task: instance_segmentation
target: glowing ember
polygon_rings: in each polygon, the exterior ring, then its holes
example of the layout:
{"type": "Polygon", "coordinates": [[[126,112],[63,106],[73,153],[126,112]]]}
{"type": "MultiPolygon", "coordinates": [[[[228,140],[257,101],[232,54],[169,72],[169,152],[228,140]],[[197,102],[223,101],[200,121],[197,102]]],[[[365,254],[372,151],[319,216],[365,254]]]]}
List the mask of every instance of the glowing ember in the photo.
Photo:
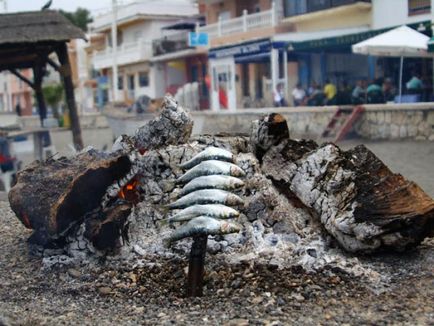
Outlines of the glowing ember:
{"type": "Polygon", "coordinates": [[[118,194],[120,198],[125,200],[131,202],[135,203],[139,201],[138,184],[138,180],[134,179],[127,184],[123,187],[121,189],[118,194]]]}

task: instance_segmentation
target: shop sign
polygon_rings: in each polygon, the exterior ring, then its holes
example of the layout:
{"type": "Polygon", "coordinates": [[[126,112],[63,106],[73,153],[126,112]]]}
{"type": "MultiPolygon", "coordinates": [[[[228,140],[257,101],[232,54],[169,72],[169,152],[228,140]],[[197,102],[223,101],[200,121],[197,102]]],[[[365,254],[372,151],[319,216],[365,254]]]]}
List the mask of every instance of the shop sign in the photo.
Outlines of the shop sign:
{"type": "Polygon", "coordinates": [[[203,33],[189,32],[188,35],[188,46],[191,47],[208,46],[209,44],[209,38],[208,33],[203,33]]]}
{"type": "Polygon", "coordinates": [[[239,45],[231,47],[222,48],[214,49],[210,50],[209,55],[210,58],[220,58],[232,56],[236,57],[240,57],[253,54],[262,53],[266,53],[270,52],[271,48],[271,44],[269,40],[262,41],[251,43],[246,43],[239,45]]]}

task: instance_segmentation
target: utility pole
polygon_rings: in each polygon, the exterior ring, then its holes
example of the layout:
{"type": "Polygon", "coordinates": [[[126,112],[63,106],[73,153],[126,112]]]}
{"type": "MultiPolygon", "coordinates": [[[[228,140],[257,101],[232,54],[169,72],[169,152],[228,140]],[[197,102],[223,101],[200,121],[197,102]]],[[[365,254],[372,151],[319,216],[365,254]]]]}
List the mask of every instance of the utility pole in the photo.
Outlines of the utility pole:
{"type": "Polygon", "coordinates": [[[7,0],[0,0],[2,3],[3,1],[3,13],[7,13],[8,11],[8,5],[7,0]]]}
{"type": "Polygon", "coordinates": [[[113,63],[112,63],[113,93],[113,101],[118,101],[118,77],[117,54],[117,0],[112,0],[112,24],[111,29],[112,49],[113,63]]]}

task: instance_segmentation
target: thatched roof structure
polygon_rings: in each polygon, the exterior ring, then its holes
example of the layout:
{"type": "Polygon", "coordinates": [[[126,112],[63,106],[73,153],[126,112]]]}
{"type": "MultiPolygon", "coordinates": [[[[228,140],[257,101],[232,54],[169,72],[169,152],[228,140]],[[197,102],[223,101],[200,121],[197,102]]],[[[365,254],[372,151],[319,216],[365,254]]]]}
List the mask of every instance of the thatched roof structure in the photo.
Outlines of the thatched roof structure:
{"type": "Polygon", "coordinates": [[[80,29],[72,24],[70,21],[57,11],[36,11],[32,12],[23,12],[0,15],[0,46],[7,44],[25,43],[70,41],[70,39],[85,38],[84,32],[80,29]]]}
{"type": "Polygon", "coordinates": [[[72,39],[81,38],[85,39],[85,33],[75,26],[61,14],[55,11],[35,11],[0,15],[0,71],[8,70],[20,79],[33,88],[38,105],[38,109],[41,120],[41,127],[47,115],[47,110],[42,90],[42,84],[46,71],[46,65],[49,64],[57,70],[62,78],[65,90],[65,97],[69,109],[74,143],[77,149],[81,149],[83,145],[80,126],[74,95],[74,88],[71,76],[71,67],[68,56],[67,42],[72,39]],[[18,71],[27,68],[33,69],[33,77],[32,81],[18,71]],[[55,62],[49,57],[51,53],[56,53],[59,63],[55,62]]]}

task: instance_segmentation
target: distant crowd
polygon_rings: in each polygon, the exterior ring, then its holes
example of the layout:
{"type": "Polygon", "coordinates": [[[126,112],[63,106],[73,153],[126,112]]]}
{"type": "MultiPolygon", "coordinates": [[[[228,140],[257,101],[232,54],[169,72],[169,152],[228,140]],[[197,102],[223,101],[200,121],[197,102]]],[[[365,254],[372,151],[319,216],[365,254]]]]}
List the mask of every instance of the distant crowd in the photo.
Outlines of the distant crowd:
{"type": "MultiPolygon", "coordinates": [[[[323,86],[320,85],[314,81],[306,91],[299,82],[292,91],[293,106],[312,106],[335,105],[344,105],[373,104],[385,103],[394,101],[399,92],[398,88],[394,83],[391,78],[378,78],[369,83],[365,80],[358,80],[355,86],[351,86],[345,81],[338,86],[334,85],[328,78],[323,86]]],[[[418,95],[422,96],[424,89],[424,85],[418,73],[413,72],[412,77],[407,83],[403,84],[403,89],[405,94],[418,95]]],[[[275,106],[287,106],[287,102],[284,100],[282,85],[278,85],[274,98],[275,106]]]]}

